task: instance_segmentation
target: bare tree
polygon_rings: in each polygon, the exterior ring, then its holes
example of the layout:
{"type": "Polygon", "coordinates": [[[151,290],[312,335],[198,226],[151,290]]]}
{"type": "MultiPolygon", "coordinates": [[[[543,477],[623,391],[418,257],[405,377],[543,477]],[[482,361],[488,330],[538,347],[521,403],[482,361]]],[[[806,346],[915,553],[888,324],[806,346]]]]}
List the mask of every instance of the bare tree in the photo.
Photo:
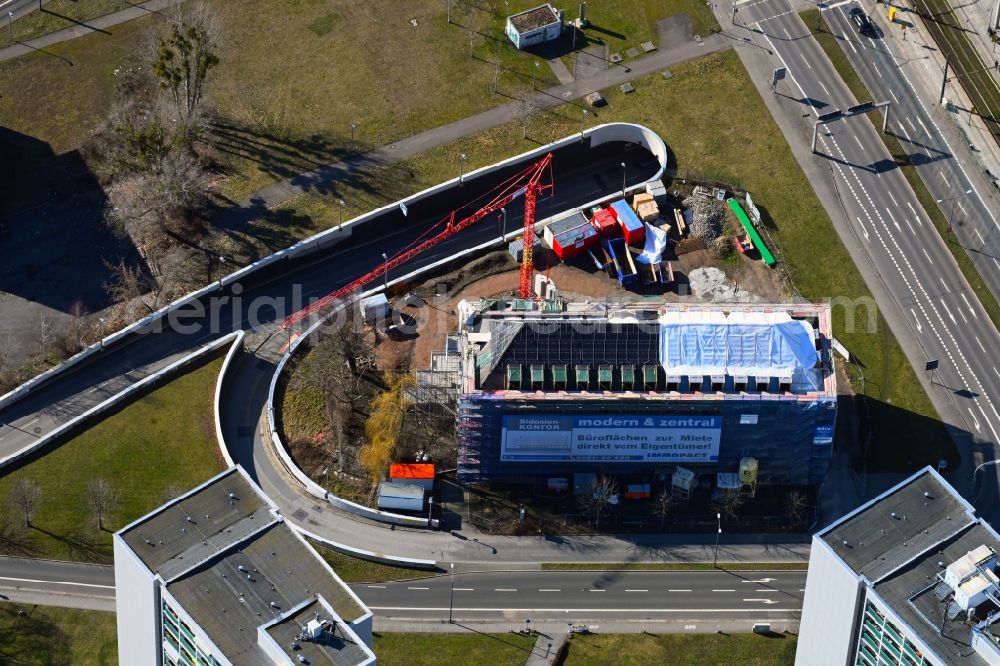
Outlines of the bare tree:
{"type": "Polygon", "coordinates": [[[676,506],[676,501],[669,488],[664,488],[657,497],[654,512],[660,519],[660,528],[663,529],[666,517],[673,512],[676,506]]]}
{"type": "Polygon", "coordinates": [[[618,504],[619,486],[612,476],[599,476],[592,488],[579,495],[579,500],[584,510],[593,512],[595,529],[598,529],[601,516],[607,513],[611,507],[618,504]]]}
{"type": "Polygon", "coordinates": [[[30,477],[21,477],[13,484],[8,492],[8,503],[12,510],[20,512],[23,516],[25,527],[31,527],[31,520],[41,501],[42,493],[40,485],[30,477]]]}
{"type": "Polygon", "coordinates": [[[527,127],[531,119],[543,109],[537,98],[532,95],[518,100],[514,105],[514,111],[515,115],[522,124],[522,139],[526,139],[527,127]]]}
{"type": "Polygon", "coordinates": [[[807,500],[805,494],[798,490],[792,490],[787,493],[786,498],[785,507],[786,515],[793,524],[801,523],[805,516],[807,505],[807,500]]]}
{"type": "Polygon", "coordinates": [[[47,353],[55,339],[55,328],[51,319],[43,312],[39,314],[37,325],[35,332],[37,341],[44,354],[47,353]]]}
{"type": "Polygon", "coordinates": [[[104,518],[118,507],[118,493],[105,478],[97,478],[88,482],[86,493],[86,504],[97,521],[99,531],[104,529],[104,518]]]}
{"type": "Polygon", "coordinates": [[[723,491],[717,502],[719,511],[730,518],[736,518],[738,512],[744,501],[744,498],[738,489],[728,489],[723,491]]]}

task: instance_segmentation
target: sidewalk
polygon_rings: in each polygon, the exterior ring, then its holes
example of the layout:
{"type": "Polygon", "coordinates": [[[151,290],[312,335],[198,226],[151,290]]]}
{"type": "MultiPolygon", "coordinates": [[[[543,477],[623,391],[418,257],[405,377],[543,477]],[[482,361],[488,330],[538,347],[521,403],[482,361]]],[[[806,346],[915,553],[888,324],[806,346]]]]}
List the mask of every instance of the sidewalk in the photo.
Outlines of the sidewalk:
{"type": "Polygon", "coordinates": [[[97,32],[107,32],[107,28],[153,13],[157,13],[163,10],[179,4],[185,0],[150,0],[140,5],[135,5],[126,9],[99,17],[85,22],[23,42],[18,42],[13,45],[0,49],[0,62],[19,57],[35,51],[42,51],[49,46],[97,32]]]}

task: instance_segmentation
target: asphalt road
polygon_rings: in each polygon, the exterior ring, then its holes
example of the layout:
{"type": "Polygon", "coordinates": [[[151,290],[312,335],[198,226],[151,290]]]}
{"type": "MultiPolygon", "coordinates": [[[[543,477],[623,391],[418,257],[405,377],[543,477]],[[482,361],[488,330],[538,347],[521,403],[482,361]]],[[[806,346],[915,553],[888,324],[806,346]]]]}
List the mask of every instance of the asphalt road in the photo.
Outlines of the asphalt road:
{"type": "MultiPolygon", "coordinates": [[[[870,122],[861,116],[838,120],[821,127],[816,151],[826,156],[843,205],[857,235],[928,358],[941,362],[934,378],[939,390],[946,393],[964,419],[966,429],[980,442],[992,447],[999,443],[1000,415],[995,407],[1000,397],[1000,372],[994,359],[1000,358],[1000,337],[962,276],[956,264],[870,122]]],[[[753,40],[772,51],[774,62],[787,68],[789,80],[779,83],[777,93],[801,101],[804,113],[814,118],[837,109],[844,110],[857,103],[787,0],[759,0],[740,5],[739,22],[750,31],[753,40]]],[[[983,514],[989,520],[1000,516],[996,503],[982,502],[983,514]]],[[[967,464],[971,452],[960,451],[967,464]]]]}
{"type": "Polygon", "coordinates": [[[114,610],[114,569],[109,566],[20,558],[0,557],[0,600],[102,610],[114,610]]]}
{"type": "MultiPolygon", "coordinates": [[[[458,621],[481,622],[522,622],[526,618],[539,621],[673,621],[692,618],[701,621],[752,620],[788,618],[801,609],[806,579],[806,571],[706,571],[522,571],[457,573],[396,582],[351,584],[352,588],[380,619],[421,622],[446,620],[453,595],[452,618],[458,621]]],[[[112,567],[77,563],[0,557],[0,599],[48,605],[114,610],[114,575],[112,567]]]]}
{"type": "MultiPolygon", "coordinates": [[[[962,162],[971,159],[965,146],[950,143],[927,107],[938,100],[925,100],[911,79],[920,75],[915,71],[918,62],[897,55],[888,41],[880,39],[885,30],[880,13],[873,15],[873,20],[883,32],[876,36],[860,35],[850,21],[849,12],[854,7],[864,8],[858,1],[824,9],[823,16],[840,43],[848,59],[876,101],[888,101],[892,103],[888,128],[907,152],[928,191],[940,205],[953,229],[955,241],[963,247],[990,291],[1000,299],[1000,223],[986,184],[977,175],[974,179],[962,162]]],[[[969,349],[972,366],[993,380],[997,379],[997,365],[983,367],[981,363],[995,358],[995,341],[988,354],[983,339],[974,334],[975,346],[969,349]]],[[[969,326],[972,311],[970,303],[976,300],[972,291],[951,291],[959,297],[949,299],[955,307],[952,328],[969,326]]],[[[1000,481],[1000,467],[985,471],[986,497],[996,497],[1000,481]]],[[[989,459],[996,457],[996,448],[985,456],[989,459]]],[[[977,421],[974,412],[970,425],[975,429],[977,421]]],[[[992,414],[996,426],[996,412],[991,409],[985,420],[992,414]]],[[[1000,514],[994,511],[988,518],[996,520],[1000,514]]],[[[993,446],[998,444],[995,433],[991,432],[993,446]]],[[[988,505],[983,503],[981,511],[990,512],[988,505]]],[[[921,319],[914,314],[916,324],[921,319]]]]}
{"type": "Polygon", "coordinates": [[[512,620],[560,620],[568,622],[604,620],[671,620],[685,618],[714,619],[775,618],[789,615],[801,609],[806,579],[806,571],[661,571],[657,572],[521,571],[458,574],[398,582],[355,584],[351,587],[379,617],[397,620],[447,620],[451,602],[453,619],[467,621],[512,620]]]}

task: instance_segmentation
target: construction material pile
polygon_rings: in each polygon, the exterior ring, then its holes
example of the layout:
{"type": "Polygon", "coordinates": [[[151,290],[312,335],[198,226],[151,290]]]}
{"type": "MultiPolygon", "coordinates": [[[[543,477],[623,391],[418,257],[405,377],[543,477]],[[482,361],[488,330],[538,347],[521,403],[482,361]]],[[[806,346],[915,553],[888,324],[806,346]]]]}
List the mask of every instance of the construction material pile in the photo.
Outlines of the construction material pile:
{"type": "Polygon", "coordinates": [[[693,236],[702,240],[707,246],[721,234],[726,207],[724,202],[715,199],[694,195],[683,200],[683,206],[692,210],[694,219],[690,225],[690,231],[693,236]]]}

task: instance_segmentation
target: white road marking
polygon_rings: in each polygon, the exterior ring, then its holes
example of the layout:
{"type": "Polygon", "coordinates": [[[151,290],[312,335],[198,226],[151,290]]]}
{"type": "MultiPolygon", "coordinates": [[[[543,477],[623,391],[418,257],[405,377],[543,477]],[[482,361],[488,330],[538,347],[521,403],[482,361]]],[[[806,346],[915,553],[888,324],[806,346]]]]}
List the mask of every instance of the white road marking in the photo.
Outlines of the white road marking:
{"type": "Polygon", "coordinates": [[[898,207],[898,203],[895,199],[891,192],[887,190],[886,192],[892,201],[894,205],[898,207]]]}
{"type": "Polygon", "coordinates": [[[429,587],[423,587],[409,586],[408,589],[413,590],[429,590],[429,587]]]}
{"type": "Polygon", "coordinates": [[[825,86],[822,81],[817,81],[817,82],[828,96],[830,96],[829,92],[825,86]]]}
{"type": "Polygon", "coordinates": [[[907,122],[910,126],[915,134],[917,133],[917,129],[910,118],[906,117],[907,122]]]}
{"type": "Polygon", "coordinates": [[[921,249],[928,261],[930,263],[933,265],[934,261],[930,258],[928,253],[926,249],[922,247],[921,249]]]}
{"type": "Polygon", "coordinates": [[[920,219],[920,217],[909,201],[907,201],[907,205],[910,209],[913,215],[915,220],[918,224],[918,226],[922,226],[922,222],[920,219]]]}
{"type": "Polygon", "coordinates": [[[561,592],[561,589],[545,588],[541,589],[538,589],[539,592],[561,592]]]}
{"type": "Polygon", "coordinates": [[[474,588],[454,588],[455,591],[474,591],[474,588]]]}
{"type": "Polygon", "coordinates": [[[945,310],[952,321],[953,323],[957,323],[957,321],[954,316],[951,312],[947,305],[947,303],[943,300],[942,299],[941,304],[942,306],[945,310]]]}
{"type": "Polygon", "coordinates": [[[962,210],[963,214],[968,215],[968,213],[960,201],[955,201],[956,205],[962,210]]]}
{"type": "Polygon", "coordinates": [[[604,592],[607,590],[601,589],[589,589],[589,592],[604,592]]]}
{"type": "Polygon", "coordinates": [[[975,339],[977,343],[980,347],[984,354],[985,352],[986,354],[986,350],[982,343],[978,337],[979,336],[975,336],[975,339]]]}
{"type": "Polygon", "coordinates": [[[896,228],[901,231],[901,228],[898,222],[897,222],[892,214],[891,210],[887,206],[886,211],[893,223],[896,228]]]}
{"type": "Polygon", "coordinates": [[[109,585],[93,584],[64,581],[48,581],[44,580],[28,579],[9,577],[0,577],[0,580],[21,583],[35,583],[42,584],[65,585],[106,589],[114,589],[115,585],[109,585]]]}
{"type": "Polygon", "coordinates": [[[950,186],[950,182],[945,177],[943,173],[943,171],[939,171],[939,175],[942,180],[946,185],[950,186]]]}
{"type": "Polygon", "coordinates": [[[40,420],[40,417],[35,417],[35,418],[28,422],[23,424],[19,424],[23,427],[27,427],[32,425],[40,420]]]}
{"type": "Polygon", "coordinates": [[[866,240],[870,240],[869,238],[869,234],[862,221],[860,217],[856,218],[863,234],[866,240]]]}
{"type": "Polygon", "coordinates": [[[690,592],[693,590],[687,589],[668,589],[668,592],[690,592]]]}
{"type": "Polygon", "coordinates": [[[779,603],[778,601],[770,599],[764,598],[744,598],[743,601],[746,602],[761,602],[767,605],[771,605],[779,603]]]}
{"type": "Polygon", "coordinates": [[[713,589],[712,592],[735,592],[735,589],[713,589]]]}
{"type": "Polygon", "coordinates": [[[922,328],[918,318],[914,310],[911,307],[911,313],[913,316],[916,327],[918,332],[922,334],[922,328]]]}
{"type": "Polygon", "coordinates": [[[776,593],[780,592],[778,590],[770,589],[755,589],[756,594],[757,593],[776,593]]]}
{"type": "Polygon", "coordinates": [[[864,150],[864,146],[857,135],[854,135],[854,137],[857,143],[862,150],[863,152],[864,150]]]}
{"type": "Polygon", "coordinates": [[[642,593],[644,592],[648,592],[648,589],[627,589],[624,591],[629,592],[638,592],[642,593]]]}
{"type": "Polygon", "coordinates": [[[740,582],[747,583],[766,583],[775,582],[779,579],[773,578],[762,578],[764,579],[750,580],[743,580],[740,582]]]}
{"type": "MultiPolygon", "coordinates": [[[[812,67],[801,52],[799,52],[800,57],[804,63],[811,71],[812,67]]],[[[787,35],[787,30],[786,33],[787,35]]]]}
{"type": "Polygon", "coordinates": [[[855,0],[841,0],[841,1],[823,8],[823,10],[831,10],[853,2],[855,0]]]}
{"type": "Polygon", "coordinates": [[[970,408],[968,411],[973,420],[974,426],[977,431],[981,432],[981,427],[979,422],[970,408]]]}
{"type": "Polygon", "coordinates": [[[985,244],[985,241],[978,229],[974,230],[978,237],[981,243],[985,244]]]}
{"type": "Polygon", "coordinates": [[[896,103],[899,104],[899,100],[898,99],[891,88],[889,90],[890,94],[896,103]]]}
{"type": "Polygon", "coordinates": [[[366,587],[371,588],[382,589],[386,589],[387,585],[371,585],[371,584],[366,586],[366,587]]]}
{"type": "Polygon", "coordinates": [[[494,588],[495,593],[496,592],[517,592],[517,588],[494,588]]]}
{"type": "Polygon", "coordinates": [[[959,294],[964,301],[967,308],[974,318],[978,319],[978,316],[966,297],[964,293],[959,294]]]}
{"type": "Polygon", "coordinates": [[[874,70],[879,77],[879,78],[883,78],[883,77],[880,71],[877,66],[873,63],[872,66],[874,70]]]}

